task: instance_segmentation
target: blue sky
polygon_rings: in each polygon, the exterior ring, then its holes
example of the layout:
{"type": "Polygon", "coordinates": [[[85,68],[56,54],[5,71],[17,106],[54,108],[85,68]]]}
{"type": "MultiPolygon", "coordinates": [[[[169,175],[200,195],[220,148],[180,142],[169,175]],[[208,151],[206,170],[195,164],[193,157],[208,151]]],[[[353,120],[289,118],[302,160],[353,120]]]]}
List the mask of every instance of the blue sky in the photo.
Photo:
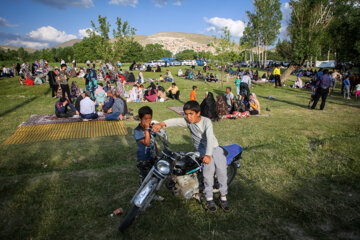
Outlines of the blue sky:
{"type": "MultiPolygon", "coordinates": [[[[234,39],[239,39],[247,22],[246,14],[247,10],[253,11],[253,5],[251,0],[138,0],[23,0],[8,0],[3,2],[0,11],[0,44],[7,45],[29,47],[41,49],[53,46],[72,39],[84,37],[85,30],[90,27],[90,20],[97,22],[98,15],[106,16],[111,25],[115,27],[116,17],[121,17],[123,21],[127,20],[129,24],[137,29],[136,35],[148,35],[159,32],[176,32],[199,33],[209,35],[215,35],[223,26],[228,26],[234,39]]],[[[283,13],[287,19],[291,12],[287,0],[281,0],[283,13]]],[[[283,20],[281,36],[284,36],[287,20],[283,20]]]]}

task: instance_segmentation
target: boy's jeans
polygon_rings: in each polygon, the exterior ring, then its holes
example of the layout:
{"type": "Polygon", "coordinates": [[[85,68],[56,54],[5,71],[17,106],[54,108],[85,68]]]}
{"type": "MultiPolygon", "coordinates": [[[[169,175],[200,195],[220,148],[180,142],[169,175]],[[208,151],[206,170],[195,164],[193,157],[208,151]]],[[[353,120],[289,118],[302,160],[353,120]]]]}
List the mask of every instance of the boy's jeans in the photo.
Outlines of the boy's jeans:
{"type": "Polygon", "coordinates": [[[120,113],[118,112],[113,113],[115,112],[111,113],[110,113],[105,116],[105,119],[109,121],[113,120],[114,121],[119,121],[119,117],[120,113]]]}
{"type": "Polygon", "coordinates": [[[237,86],[236,88],[237,96],[241,95],[240,94],[240,86],[237,86]]]}
{"type": "Polygon", "coordinates": [[[346,96],[346,94],[349,99],[350,95],[349,94],[350,90],[350,86],[349,85],[345,85],[344,88],[344,99],[346,96]]]}
{"type": "Polygon", "coordinates": [[[225,195],[228,193],[227,178],[227,164],[226,157],[225,157],[223,149],[218,146],[218,147],[214,148],[210,163],[208,164],[204,164],[203,175],[204,176],[205,194],[206,200],[214,198],[213,197],[214,174],[215,172],[219,183],[219,187],[220,193],[225,195]]]}

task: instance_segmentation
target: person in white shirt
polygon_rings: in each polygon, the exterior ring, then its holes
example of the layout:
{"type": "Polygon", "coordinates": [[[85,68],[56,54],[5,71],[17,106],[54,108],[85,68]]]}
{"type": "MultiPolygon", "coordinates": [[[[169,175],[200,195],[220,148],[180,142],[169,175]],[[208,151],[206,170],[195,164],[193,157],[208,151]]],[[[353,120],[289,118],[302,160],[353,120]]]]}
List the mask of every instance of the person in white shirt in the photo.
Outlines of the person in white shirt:
{"type": "Polygon", "coordinates": [[[84,99],[80,101],[80,116],[84,119],[94,119],[98,118],[98,114],[96,113],[95,106],[95,102],[90,99],[91,93],[88,91],[86,91],[84,99]]]}

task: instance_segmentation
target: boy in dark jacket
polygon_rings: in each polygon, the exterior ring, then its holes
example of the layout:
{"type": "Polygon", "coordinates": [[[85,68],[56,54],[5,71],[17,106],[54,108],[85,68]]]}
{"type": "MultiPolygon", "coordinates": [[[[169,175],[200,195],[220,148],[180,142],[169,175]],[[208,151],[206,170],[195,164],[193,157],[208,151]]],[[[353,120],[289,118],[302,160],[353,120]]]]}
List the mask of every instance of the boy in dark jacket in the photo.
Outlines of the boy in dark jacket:
{"type": "Polygon", "coordinates": [[[55,107],[55,113],[58,118],[65,118],[72,117],[76,114],[77,115],[79,115],[79,113],[69,100],[68,98],[63,97],[58,101],[56,102],[55,107]],[[68,111],[68,107],[69,105],[72,111],[68,111]]]}

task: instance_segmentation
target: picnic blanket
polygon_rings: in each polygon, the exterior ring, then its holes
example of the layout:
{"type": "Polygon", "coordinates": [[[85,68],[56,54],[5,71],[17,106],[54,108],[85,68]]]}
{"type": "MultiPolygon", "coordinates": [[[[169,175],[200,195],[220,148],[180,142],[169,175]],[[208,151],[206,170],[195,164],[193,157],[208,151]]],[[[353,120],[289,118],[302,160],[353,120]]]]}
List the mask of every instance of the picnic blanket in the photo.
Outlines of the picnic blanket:
{"type": "Polygon", "coordinates": [[[123,121],[90,121],[88,122],[80,122],[62,123],[52,124],[30,125],[25,125],[20,127],[12,136],[2,143],[2,145],[13,144],[20,144],[25,143],[40,142],[52,140],[66,139],[85,138],[119,135],[127,135],[127,130],[123,121]]]}
{"type": "Polygon", "coordinates": [[[183,106],[180,106],[176,107],[169,107],[167,108],[173,111],[182,116],[184,116],[183,106]]]}
{"type": "Polygon", "coordinates": [[[222,115],[221,114],[220,119],[233,119],[242,118],[246,118],[250,117],[250,112],[246,111],[247,112],[233,112],[233,114],[222,115]]]}
{"type": "MultiPolygon", "coordinates": [[[[30,119],[27,121],[20,124],[20,128],[22,126],[44,125],[46,124],[63,123],[82,122],[82,120],[80,117],[70,118],[59,118],[55,116],[57,115],[31,115],[30,119]]],[[[103,115],[101,116],[100,116],[96,119],[92,121],[98,121],[105,120],[105,116],[103,115]]]]}

